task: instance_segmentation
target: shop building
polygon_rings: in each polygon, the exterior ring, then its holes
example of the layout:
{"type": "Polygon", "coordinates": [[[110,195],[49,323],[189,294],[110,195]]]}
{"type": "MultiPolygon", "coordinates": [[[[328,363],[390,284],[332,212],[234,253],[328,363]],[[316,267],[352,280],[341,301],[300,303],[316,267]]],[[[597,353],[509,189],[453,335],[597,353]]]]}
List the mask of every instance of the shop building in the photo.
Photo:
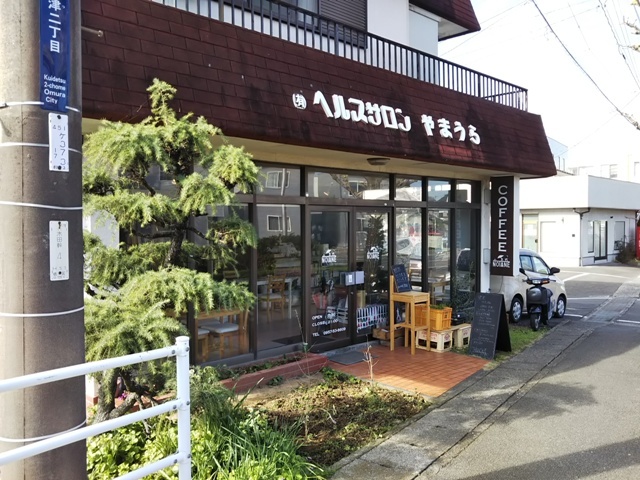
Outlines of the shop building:
{"type": "MultiPolygon", "coordinates": [[[[472,313],[474,293],[488,290],[492,265],[511,275],[520,232],[518,221],[490,222],[492,202],[517,220],[520,178],[555,176],[556,170],[540,117],[527,111],[527,89],[437,58],[438,41],[480,30],[470,0],[409,1],[381,0],[303,0],[284,2],[253,0],[204,1],[83,0],[83,129],[88,132],[97,127],[97,119],[136,121],[148,114],[146,89],[155,76],[172,84],[178,91],[175,105],[179,111],[202,115],[222,130],[233,144],[247,148],[263,171],[261,186],[251,195],[239,195],[235,213],[253,222],[260,238],[259,247],[241,259],[239,271],[226,273],[227,279],[246,281],[259,300],[249,316],[246,338],[212,354],[209,361],[241,362],[299,349],[304,342],[317,352],[363,342],[373,327],[388,320],[389,271],[393,264],[405,264],[414,289],[433,292],[438,301],[450,302],[457,311],[472,313]],[[276,297],[270,282],[281,275],[284,292],[276,297]],[[498,183],[510,196],[495,191],[498,183]]],[[[231,210],[222,208],[212,212],[209,222],[230,214],[231,210]]],[[[161,175],[154,180],[162,187],[161,175]]]]}

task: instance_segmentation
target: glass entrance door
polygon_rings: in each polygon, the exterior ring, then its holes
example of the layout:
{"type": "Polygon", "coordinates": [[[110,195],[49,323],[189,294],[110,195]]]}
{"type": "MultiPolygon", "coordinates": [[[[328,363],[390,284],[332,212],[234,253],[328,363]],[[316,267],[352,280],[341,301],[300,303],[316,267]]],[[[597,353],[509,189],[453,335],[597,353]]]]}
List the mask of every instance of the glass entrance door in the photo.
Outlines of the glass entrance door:
{"type": "Polygon", "coordinates": [[[607,257],[607,221],[594,221],[594,229],[593,234],[595,250],[594,251],[594,260],[605,260],[607,257]]]}
{"type": "Polygon", "coordinates": [[[355,240],[356,286],[355,325],[356,337],[371,333],[371,329],[386,324],[388,319],[389,260],[389,212],[369,209],[356,209],[355,216],[355,240]]]}
{"type": "Polygon", "coordinates": [[[311,328],[309,338],[311,348],[317,348],[320,344],[340,342],[346,344],[350,340],[351,332],[349,317],[349,308],[350,304],[347,273],[350,269],[349,251],[350,247],[350,212],[336,210],[310,211],[311,243],[311,269],[310,294],[312,302],[310,309],[310,324],[311,328]]]}
{"type": "Polygon", "coordinates": [[[311,267],[310,298],[310,347],[316,349],[331,348],[357,342],[358,338],[370,333],[373,326],[386,323],[388,312],[389,257],[388,252],[389,212],[369,209],[319,207],[310,211],[311,267]]]}

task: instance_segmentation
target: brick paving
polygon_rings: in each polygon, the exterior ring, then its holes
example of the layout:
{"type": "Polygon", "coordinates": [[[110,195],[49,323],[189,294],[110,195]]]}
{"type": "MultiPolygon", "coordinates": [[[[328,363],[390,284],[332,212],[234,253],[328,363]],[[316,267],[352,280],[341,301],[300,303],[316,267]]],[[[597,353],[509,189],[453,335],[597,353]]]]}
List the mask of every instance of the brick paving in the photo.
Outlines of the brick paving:
{"type": "MultiPolygon", "coordinates": [[[[372,345],[369,350],[373,356],[373,381],[391,387],[432,397],[438,397],[478,371],[483,369],[489,362],[486,360],[449,351],[443,352],[416,350],[415,356],[410,354],[410,348],[397,347],[391,352],[388,346],[372,345]]],[[[367,380],[371,379],[369,363],[364,361],[351,365],[344,365],[330,361],[329,366],[334,369],[367,380]]],[[[363,347],[360,351],[367,350],[363,347]]]]}

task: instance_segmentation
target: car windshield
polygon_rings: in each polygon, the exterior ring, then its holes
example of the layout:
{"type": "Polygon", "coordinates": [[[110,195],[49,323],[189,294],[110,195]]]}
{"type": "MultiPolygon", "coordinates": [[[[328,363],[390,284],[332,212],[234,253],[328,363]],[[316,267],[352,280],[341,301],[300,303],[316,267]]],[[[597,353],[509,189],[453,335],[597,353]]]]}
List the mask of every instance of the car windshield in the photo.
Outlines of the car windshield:
{"type": "Polygon", "coordinates": [[[533,269],[536,273],[548,275],[550,274],[550,270],[546,264],[541,258],[537,257],[532,257],[533,269]]]}
{"type": "Polygon", "coordinates": [[[526,255],[522,254],[524,255],[520,255],[520,263],[521,267],[526,271],[534,272],[540,274],[546,275],[550,275],[550,270],[549,268],[542,258],[536,256],[526,255]]]}

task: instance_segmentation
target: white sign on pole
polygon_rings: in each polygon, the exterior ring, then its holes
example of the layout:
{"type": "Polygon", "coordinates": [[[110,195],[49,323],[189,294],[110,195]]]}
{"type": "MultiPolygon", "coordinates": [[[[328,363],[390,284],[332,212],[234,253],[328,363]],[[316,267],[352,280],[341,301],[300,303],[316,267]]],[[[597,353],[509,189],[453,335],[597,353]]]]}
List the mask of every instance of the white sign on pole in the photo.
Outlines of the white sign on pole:
{"type": "Polygon", "coordinates": [[[69,280],[69,253],[68,230],[68,221],[49,221],[50,233],[49,239],[50,247],[50,280],[54,281],[69,280]]]}
{"type": "Polygon", "coordinates": [[[68,146],[69,142],[68,121],[68,115],[57,113],[49,113],[49,170],[54,171],[69,172],[69,151],[68,146]]]}

